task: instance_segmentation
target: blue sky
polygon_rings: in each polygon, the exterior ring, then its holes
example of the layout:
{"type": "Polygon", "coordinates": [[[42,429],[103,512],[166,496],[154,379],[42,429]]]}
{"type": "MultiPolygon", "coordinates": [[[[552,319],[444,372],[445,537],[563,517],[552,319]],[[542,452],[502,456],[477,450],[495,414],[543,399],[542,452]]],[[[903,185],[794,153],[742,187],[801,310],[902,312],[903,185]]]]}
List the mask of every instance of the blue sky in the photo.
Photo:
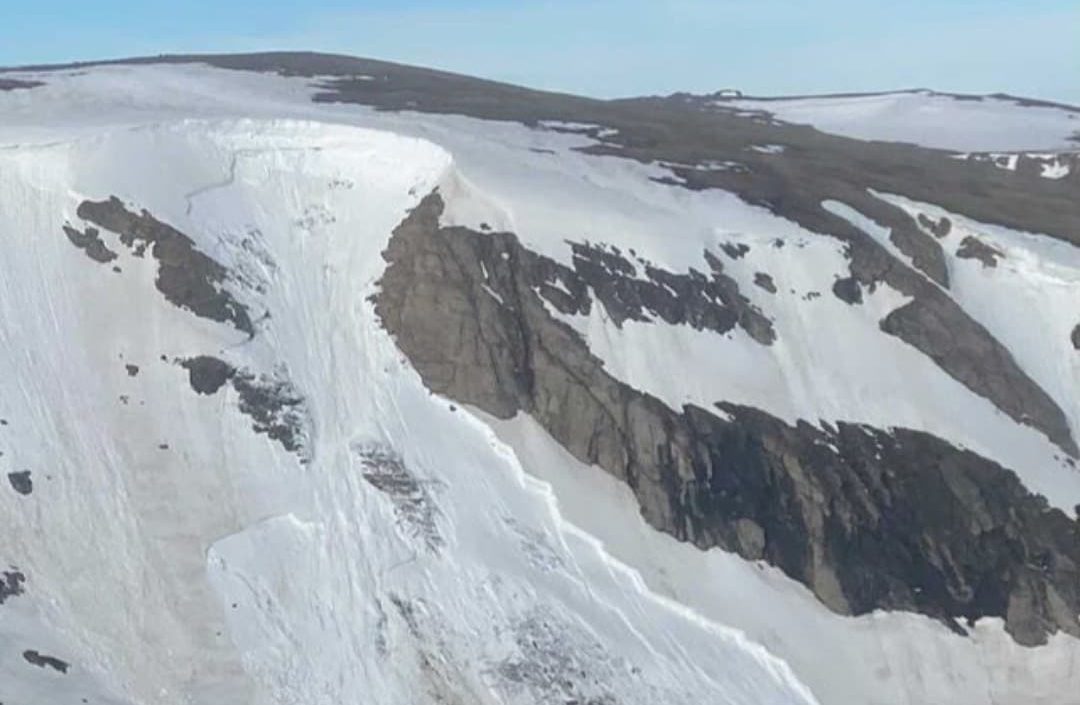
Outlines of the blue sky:
{"type": "Polygon", "coordinates": [[[63,61],[173,52],[303,49],[339,52],[431,66],[538,87],[605,96],[712,90],[733,87],[760,94],[872,90],[922,86],[954,91],[1011,93],[1080,103],[1080,0],[915,0],[911,2],[868,0],[566,0],[499,2],[492,0],[353,1],[305,2],[298,0],[174,0],[170,2],[119,0],[0,1],[0,65],[63,61]]]}

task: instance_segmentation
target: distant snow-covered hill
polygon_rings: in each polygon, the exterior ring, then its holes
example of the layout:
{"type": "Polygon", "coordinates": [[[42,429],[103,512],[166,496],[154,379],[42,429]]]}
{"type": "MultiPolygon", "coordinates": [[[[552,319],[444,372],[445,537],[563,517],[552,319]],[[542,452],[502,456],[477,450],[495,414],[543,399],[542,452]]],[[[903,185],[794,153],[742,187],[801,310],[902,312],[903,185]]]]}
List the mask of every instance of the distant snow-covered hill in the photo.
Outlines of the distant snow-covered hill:
{"type": "Polygon", "coordinates": [[[989,96],[941,93],[925,90],[880,93],[782,98],[755,98],[721,95],[713,98],[713,105],[744,110],[762,110],[788,122],[811,125],[823,131],[859,139],[908,142],[926,147],[973,152],[1076,151],[1080,146],[1080,108],[1057,103],[1019,98],[1002,94],[989,96]]]}
{"type": "Polygon", "coordinates": [[[1000,97],[973,99],[926,92],[780,100],[691,95],[600,102],[362,59],[306,54],[157,58],[0,72],[0,475],[0,703],[582,703],[1063,704],[1080,691],[1080,189],[1071,108],[1000,97]]]}

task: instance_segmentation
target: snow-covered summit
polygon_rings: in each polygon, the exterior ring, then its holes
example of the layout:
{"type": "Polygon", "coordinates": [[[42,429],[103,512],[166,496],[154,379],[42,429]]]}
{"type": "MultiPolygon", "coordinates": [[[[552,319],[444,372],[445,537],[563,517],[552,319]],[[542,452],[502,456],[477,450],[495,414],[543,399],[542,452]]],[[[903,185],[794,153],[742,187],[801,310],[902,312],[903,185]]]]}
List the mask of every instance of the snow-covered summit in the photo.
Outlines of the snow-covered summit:
{"type": "Polygon", "coordinates": [[[715,97],[714,105],[745,110],[761,110],[787,122],[811,125],[823,131],[860,139],[906,142],[927,147],[967,152],[1080,151],[1080,107],[1001,95],[961,95],[922,90],[868,94],[763,98],[723,95],[715,97]]]}

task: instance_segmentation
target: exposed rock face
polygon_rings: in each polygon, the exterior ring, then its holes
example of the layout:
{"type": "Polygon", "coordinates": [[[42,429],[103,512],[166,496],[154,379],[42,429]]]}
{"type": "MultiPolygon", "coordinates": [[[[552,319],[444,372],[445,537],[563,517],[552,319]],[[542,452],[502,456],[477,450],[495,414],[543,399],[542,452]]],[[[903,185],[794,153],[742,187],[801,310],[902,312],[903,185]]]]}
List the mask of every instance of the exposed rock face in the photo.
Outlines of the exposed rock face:
{"type": "Polygon", "coordinates": [[[1080,454],[1062,411],[985,330],[940,289],[948,287],[948,274],[938,239],[951,229],[949,220],[913,219],[905,211],[882,200],[875,193],[895,194],[936,205],[979,221],[1046,235],[1080,245],[1080,202],[1070,184],[1031,173],[1005,171],[989,163],[956,159],[947,153],[906,144],[864,141],[822,133],[811,127],[784,123],[764,113],[756,115],[679,95],[606,101],[539,91],[437,71],[351,57],[287,52],[243,55],[155,56],[112,63],[204,63],[221,68],[317,78],[315,101],[363,104],[381,109],[464,115],[489,120],[512,121],[534,126],[550,120],[604,127],[584,130],[598,142],[580,149],[586,153],[666,165],[674,177],[659,180],[690,190],[723,189],[794,222],[812,232],[842,240],[850,249],[852,277],[870,290],[881,281],[913,298],[922,312],[886,329],[920,350],[953,377],[1017,421],[1038,429],[1072,456],[1080,454]],[[914,269],[902,264],[866,233],[821,206],[829,200],[844,203],[891,231],[890,239],[912,262],[914,269]],[[966,349],[996,350],[979,361],[983,374],[972,374],[954,343],[963,338],[966,349]],[[917,327],[943,321],[945,328],[917,327]],[[993,378],[1006,378],[1007,384],[990,384],[993,378]]]}
{"type": "MultiPolygon", "coordinates": [[[[119,235],[122,243],[140,257],[148,249],[159,264],[156,287],[173,304],[214,321],[231,323],[237,329],[253,337],[254,328],[247,309],[225,289],[230,274],[225,267],[198,249],[190,237],[155,218],[145,210],[140,213],[130,212],[116,196],[102,202],[84,201],[77,209],[77,216],[119,235]]],[[[100,254],[104,244],[99,247],[94,243],[100,241],[96,230],[89,229],[81,236],[71,229],[65,228],[69,238],[96,260],[91,248],[100,254]]]]}
{"type": "Polygon", "coordinates": [[[911,227],[906,227],[898,230],[893,230],[891,238],[900,251],[912,258],[913,265],[937,283],[945,287],[949,286],[947,269],[944,254],[939,243],[927,236],[919,229],[911,227]]]}
{"type": "Polygon", "coordinates": [[[42,668],[50,668],[65,675],[70,665],[62,660],[48,655],[42,654],[35,650],[28,650],[23,652],[24,659],[29,663],[42,668]]]}
{"type": "Polygon", "coordinates": [[[298,454],[303,462],[309,462],[306,439],[308,434],[307,413],[304,399],[288,380],[266,375],[258,375],[242,369],[231,380],[240,398],[239,407],[241,412],[249,416],[253,422],[252,429],[280,443],[286,450],[298,454]]]}
{"type": "Polygon", "coordinates": [[[898,337],[932,358],[952,376],[969,388],[994,401],[999,408],[1015,420],[1042,430],[1050,439],[1073,457],[1077,456],[1077,448],[1064,414],[1054,401],[1023,372],[1008,350],[969,316],[956,314],[960,307],[948,298],[943,296],[917,299],[890,313],[880,324],[881,330],[898,337]]]}
{"type": "MultiPolygon", "coordinates": [[[[851,276],[857,283],[870,290],[882,282],[912,298],[911,302],[888,315],[881,323],[881,329],[917,349],[932,360],[944,371],[975,393],[987,399],[1017,422],[1037,429],[1074,458],[1080,453],[1064,413],[1052,398],[1020,368],[1008,350],[983,326],[972,318],[942,289],[892,256],[880,245],[864,234],[850,236],[851,276]]],[[[833,216],[829,228],[839,233],[852,230],[862,233],[844,219],[833,216]]],[[[876,205],[870,211],[870,217],[882,220],[876,205]]],[[[834,293],[847,295],[855,292],[849,289],[838,292],[834,283],[834,293]]],[[[879,201],[887,210],[894,207],[879,201]]]]}
{"type": "MultiPolygon", "coordinates": [[[[999,343],[940,289],[949,285],[941,244],[901,208],[880,200],[873,192],[901,194],[917,201],[935,203],[973,218],[1023,230],[1044,232],[1071,243],[1080,243],[1080,202],[1063,185],[1044,178],[1003,172],[993,165],[953,160],[945,153],[896,144],[875,143],[822,134],[812,128],[747,117],[710,106],[689,105],[678,97],[601,101],[549,93],[523,92],[516,87],[360,60],[348,65],[387,79],[379,81],[359,81],[345,73],[345,62],[292,55],[223,58],[234,67],[267,67],[314,76],[340,76],[324,82],[325,91],[314,99],[376,106],[382,109],[465,114],[478,118],[537,124],[544,119],[604,125],[609,130],[594,135],[600,144],[582,148],[584,152],[670,165],[673,185],[694,190],[722,188],[795,222],[804,228],[842,240],[850,247],[853,276],[866,288],[882,282],[915,299],[921,314],[908,317],[907,325],[888,328],[977,394],[985,397],[1018,422],[1033,425],[1074,457],[1079,452],[1062,410],[1019,368],[999,343]],[[891,231],[890,240],[913,261],[914,271],[890,255],[867,234],[821,207],[828,200],[844,202],[891,231]],[[996,350],[982,359],[984,375],[973,375],[954,343],[962,338],[966,349],[996,350]],[[757,144],[782,147],[782,159],[773,152],[746,148],[757,144]],[[918,327],[945,321],[952,334],[941,328],[918,327]],[[724,166],[734,160],[745,164],[739,171],[724,166]],[[998,377],[1009,379],[1008,384],[988,383],[998,377]],[[1011,396],[999,394],[1006,387],[1017,393],[1011,396]]],[[[951,229],[948,219],[937,221],[930,231],[939,238],[951,229]]]]}
{"type": "Polygon", "coordinates": [[[542,276],[534,282],[540,289],[540,294],[562,312],[570,314],[587,314],[591,304],[588,291],[593,291],[615,324],[619,326],[626,320],[647,321],[658,318],[670,324],[688,325],[696,329],[724,333],[738,325],[761,344],[770,345],[775,338],[771,322],[741,294],[737,283],[723,272],[723,262],[706,251],[705,257],[712,271],[710,277],[691,268],[687,274],[678,274],[661,269],[641,260],[644,277],[640,277],[637,266],[619,252],[572,242],[573,271],[547,258],[542,258],[523,250],[523,255],[531,261],[525,270],[541,272],[542,276]],[[571,302],[553,284],[559,284],[571,292],[571,302]]]}
{"type": "Polygon", "coordinates": [[[265,434],[282,445],[285,449],[298,455],[303,463],[310,460],[307,454],[307,415],[305,401],[288,380],[269,375],[258,375],[248,370],[238,369],[224,360],[207,355],[180,360],[180,365],[188,371],[190,385],[198,394],[215,395],[225,384],[230,383],[238,395],[240,411],[252,419],[254,432],[265,434]]]}
{"type": "Polygon", "coordinates": [[[8,599],[20,595],[24,593],[23,585],[26,579],[23,573],[13,568],[9,571],[0,572],[0,606],[8,599]]]}
{"type": "Polygon", "coordinates": [[[37,81],[29,81],[13,79],[0,78],[0,91],[26,90],[44,85],[44,83],[37,81]]]}
{"type": "Polygon", "coordinates": [[[210,356],[203,355],[183,360],[180,365],[188,371],[190,385],[196,393],[204,395],[213,395],[235,375],[235,369],[223,360],[210,356]]]}
{"type": "Polygon", "coordinates": [[[8,473],[8,479],[11,486],[16,492],[24,496],[32,493],[33,489],[33,484],[30,471],[24,470],[25,471],[12,472],[8,473]]]}
{"type": "MultiPolygon", "coordinates": [[[[255,329],[247,308],[225,286],[236,279],[226,267],[198,249],[191,238],[157,219],[145,210],[138,214],[128,210],[117,197],[101,202],[85,201],[76,209],[79,217],[119,236],[119,241],[140,258],[148,252],[160,263],[155,285],[169,302],[206,319],[229,324],[253,337],[255,329]]],[[[188,373],[190,385],[197,394],[212,395],[229,383],[238,394],[240,411],[251,418],[253,431],[265,434],[307,462],[307,420],[304,399],[282,375],[268,375],[237,368],[225,361],[208,354],[177,361],[188,373]]],[[[65,226],[68,239],[97,262],[110,261],[117,256],[107,248],[96,228],[89,227],[83,232],[65,226]]],[[[129,376],[138,374],[138,366],[126,365],[129,376]]]]}
{"type": "MultiPolygon", "coordinates": [[[[807,230],[845,241],[852,259],[852,276],[867,289],[883,282],[915,299],[918,315],[907,316],[906,325],[890,325],[885,329],[918,349],[950,375],[1017,421],[1038,429],[1072,456],[1080,454],[1063,412],[1041,388],[1023,372],[1001,345],[942,290],[950,283],[939,239],[952,229],[949,219],[919,222],[873,193],[897,194],[937,205],[980,221],[1046,234],[1074,244],[1080,243],[1080,201],[1067,185],[1037,176],[1004,171],[990,164],[958,160],[943,152],[894,143],[860,141],[717,107],[713,101],[687,101],[685,96],[604,101],[536,91],[434,71],[360,59],[294,54],[266,54],[249,56],[171,57],[169,61],[201,60],[219,67],[322,77],[317,102],[359,103],[383,109],[457,114],[536,125],[546,120],[604,126],[589,132],[599,143],[581,148],[583,152],[667,165],[676,178],[660,180],[690,190],[720,188],[795,222],[807,230]],[[914,269],[900,262],[864,232],[821,206],[828,200],[843,202],[890,231],[890,240],[911,259],[914,269]],[[993,350],[979,360],[982,374],[973,374],[956,342],[964,341],[963,350],[993,350]],[[380,76],[379,81],[356,79],[356,74],[380,76]],[[762,144],[776,147],[770,150],[751,149],[762,144]],[[923,327],[941,321],[946,327],[923,327]]],[[[843,293],[854,303],[854,291],[849,287],[843,293]]]]}
{"type": "MultiPolygon", "coordinates": [[[[380,317],[431,389],[504,418],[527,412],[578,459],[602,467],[632,487],[646,520],[659,529],[704,548],[716,546],[770,562],[810,587],[830,609],[856,615],[878,608],[920,611],[962,630],[959,620],[1000,615],[1018,642],[1036,645],[1057,629],[1080,636],[1080,524],[1026,491],[1010,470],[928,434],[901,429],[890,432],[860,425],[818,428],[802,423],[793,427],[761,411],[728,404],[720,405],[727,418],[690,405],[679,412],[611,377],[575,332],[548,314],[541,286],[557,265],[524,249],[512,234],[439,227],[442,199],[435,193],[424,200],[397,229],[384,255],[389,263],[375,304],[380,317]]],[[[563,303],[570,307],[587,295],[578,285],[563,303]]]]}
{"type": "Polygon", "coordinates": [[[948,236],[951,231],[952,224],[950,219],[946,217],[935,220],[924,214],[920,213],[918,216],[918,222],[922,227],[930,232],[936,237],[940,239],[948,236]]]}
{"type": "Polygon", "coordinates": [[[94,261],[104,264],[116,259],[118,255],[107,247],[100,237],[99,231],[95,228],[87,228],[83,233],[69,226],[64,226],[64,232],[73,245],[82,250],[94,261]]]}
{"type": "MultiPolygon", "coordinates": [[[[621,326],[627,321],[649,322],[659,320],[672,325],[685,325],[724,334],[738,326],[760,344],[769,346],[776,338],[772,323],[740,291],[736,281],[723,273],[723,265],[714,255],[704,253],[712,272],[707,275],[694,269],[686,273],[673,273],[641,260],[636,264],[617,250],[589,244],[572,243],[572,268],[517,246],[515,240],[508,233],[489,233],[476,241],[476,247],[467,254],[479,280],[490,285],[480,292],[502,306],[513,306],[498,293],[507,286],[505,257],[517,257],[522,260],[515,274],[560,313],[588,315],[595,301],[600,304],[615,325],[621,326]]],[[[431,196],[417,212],[431,214],[442,211],[441,200],[431,196]]],[[[468,238],[472,233],[464,229],[451,229],[468,238]]]]}
{"type": "Polygon", "coordinates": [[[841,300],[851,305],[861,304],[863,300],[861,288],[858,281],[855,277],[844,277],[836,280],[832,286],[832,290],[835,296],[841,300]]]}
{"type": "Polygon", "coordinates": [[[949,284],[947,267],[943,250],[939,242],[924,231],[913,218],[901,209],[891,206],[883,206],[880,201],[876,203],[867,200],[863,205],[864,211],[869,205],[873,213],[873,218],[880,225],[890,228],[890,241],[905,255],[911,259],[912,264],[916,269],[941,286],[947,288],[949,284]]]}
{"type": "Polygon", "coordinates": [[[721,248],[725,254],[733,259],[739,259],[746,255],[750,251],[750,247],[743,243],[732,243],[728,242],[721,245],[721,248]]]}
{"type": "Polygon", "coordinates": [[[772,277],[768,274],[763,272],[757,272],[754,276],[754,284],[774,295],[777,291],[777,288],[772,277]]]}
{"type": "Polygon", "coordinates": [[[1075,349],[1080,350],[1080,323],[1073,330],[1071,336],[1071,341],[1075,349]]]}
{"type": "Polygon", "coordinates": [[[984,267],[996,267],[998,258],[1004,258],[1004,253],[993,247],[972,236],[967,236],[962,241],[956,253],[958,258],[973,259],[980,261],[984,267]]]}
{"type": "Polygon", "coordinates": [[[1044,499],[1026,492],[1013,473],[972,453],[958,450],[930,434],[900,429],[890,432],[851,423],[821,430],[802,423],[793,428],[760,411],[729,405],[720,405],[735,421],[729,424],[700,409],[685,410],[701,452],[694,463],[699,475],[686,504],[705,526],[696,527],[697,535],[747,554],[727,517],[738,516],[761,525],[766,540],[763,557],[792,575],[801,576],[829,606],[859,614],[878,608],[915,610],[946,620],[1000,614],[1019,643],[1038,644],[1059,628],[1077,636],[1080,632],[1075,616],[1080,599],[1076,559],[1080,556],[1080,525],[1058,510],[1048,511],[1044,499]]]}

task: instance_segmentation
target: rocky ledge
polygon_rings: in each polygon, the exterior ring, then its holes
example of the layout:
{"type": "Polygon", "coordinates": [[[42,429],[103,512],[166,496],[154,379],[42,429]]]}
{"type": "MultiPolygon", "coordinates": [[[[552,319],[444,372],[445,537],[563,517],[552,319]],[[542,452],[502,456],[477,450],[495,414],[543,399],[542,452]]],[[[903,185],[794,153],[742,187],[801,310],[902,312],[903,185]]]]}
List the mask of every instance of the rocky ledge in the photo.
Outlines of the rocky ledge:
{"type": "Polygon", "coordinates": [[[1012,471],[927,433],[854,424],[792,426],[760,410],[723,403],[713,410],[688,405],[679,411],[611,377],[575,331],[554,317],[548,307],[581,311],[590,295],[608,306],[600,292],[631,274],[614,259],[583,286],[579,273],[526,250],[512,233],[482,233],[459,227],[440,227],[443,199],[434,192],[397,227],[384,256],[389,263],[375,305],[382,320],[431,390],[503,418],[527,412],[580,461],[598,465],[633,488],[645,519],[656,528],[703,548],[718,547],[773,564],[809,587],[830,608],[843,614],[863,614],[876,609],[907,610],[933,616],[959,632],[979,617],[1001,617],[1018,643],[1035,646],[1060,630],[1080,637],[1080,523],[1025,489],[1012,471]],[[557,279],[565,299],[544,292],[557,279]]]}

